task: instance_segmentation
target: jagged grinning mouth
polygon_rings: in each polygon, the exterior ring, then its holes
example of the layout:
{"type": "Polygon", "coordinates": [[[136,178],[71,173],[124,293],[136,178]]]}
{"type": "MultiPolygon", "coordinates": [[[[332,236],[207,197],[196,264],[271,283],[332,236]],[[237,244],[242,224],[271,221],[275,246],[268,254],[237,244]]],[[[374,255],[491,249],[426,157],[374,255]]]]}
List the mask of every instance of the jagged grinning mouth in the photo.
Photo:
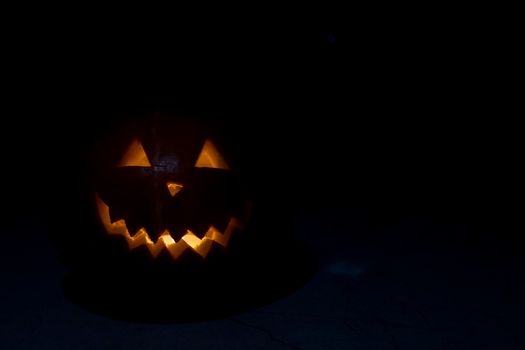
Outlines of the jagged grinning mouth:
{"type": "Polygon", "coordinates": [[[214,242],[226,248],[234,229],[242,230],[244,226],[237,218],[233,217],[230,219],[224,233],[223,233],[211,225],[202,239],[198,238],[192,231],[187,230],[185,235],[177,242],[173,239],[168,230],[164,230],[155,243],[153,242],[144,228],[139,229],[133,236],[129,233],[124,218],[111,222],[109,206],[96,194],[96,199],[99,216],[108,234],[122,235],[126,240],[130,249],[145,245],[153,257],[157,257],[163,249],[166,249],[174,260],[178,258],[185,250],[189,248],[204,258],[209,252],[214,242]]]}

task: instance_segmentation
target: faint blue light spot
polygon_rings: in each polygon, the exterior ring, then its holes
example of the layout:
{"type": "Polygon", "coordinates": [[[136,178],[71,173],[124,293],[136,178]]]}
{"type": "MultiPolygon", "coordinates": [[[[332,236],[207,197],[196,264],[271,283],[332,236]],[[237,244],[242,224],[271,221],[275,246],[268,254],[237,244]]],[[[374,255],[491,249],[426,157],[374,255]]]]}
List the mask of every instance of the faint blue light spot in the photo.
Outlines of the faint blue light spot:
{"type": "Polygon", "coordinates": [[[335,44],[336,42],[336,36],[332,33],[328,33],[327,37],[327,41],[331,44],[335,44]]]}
{"type": "Polygon", "coordinates": [[[338,262],[333,264],[332,264],[328,267],[328,271],[332,274],[336,275],[340,275],[353,277],[357,277],[361,275],[366,271],[365,267],[361,265],[353,264],[346,262],[338,262]]]}

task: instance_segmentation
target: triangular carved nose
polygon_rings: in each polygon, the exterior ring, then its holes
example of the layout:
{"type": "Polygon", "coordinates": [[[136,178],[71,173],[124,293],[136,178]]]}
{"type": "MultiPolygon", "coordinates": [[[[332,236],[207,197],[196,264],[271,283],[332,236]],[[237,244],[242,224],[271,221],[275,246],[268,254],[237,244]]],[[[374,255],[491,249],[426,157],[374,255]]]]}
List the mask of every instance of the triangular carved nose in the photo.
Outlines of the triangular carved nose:
{"type": "Polygon", "coordinates": [[[178,183],[172,182],[167,182],[167,187],[170,194],[173,197],[182,190],[183,186],[183,185],[178,183]]]}

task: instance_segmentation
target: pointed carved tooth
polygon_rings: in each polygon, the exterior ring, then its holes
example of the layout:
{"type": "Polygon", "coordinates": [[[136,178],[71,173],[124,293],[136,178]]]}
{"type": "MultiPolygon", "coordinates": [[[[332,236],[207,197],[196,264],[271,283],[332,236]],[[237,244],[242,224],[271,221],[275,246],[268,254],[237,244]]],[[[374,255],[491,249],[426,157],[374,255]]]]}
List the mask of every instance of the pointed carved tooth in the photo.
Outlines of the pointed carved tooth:
{"type": "Polygon", "coordinates": [[[141,245],[148,245],[151,241],[149,238],[145,229],[142,228],[138,230],[136,234],[132,237],[131,237],[127,231],[127,235],[125,235],[127,241],[130,249],[133,249],[141,245]]]}
{"type": "Polygon", "coordinates": [[[167,246],[167,249],[170,254],[174,260],[178,258],[186,249],[191,248],[182,240],[179,241],[179,242],[171,244],[172,245],[167,246]]]}
{"type": "Polygon", "coordinates": [[[235,229],[239,229],[242,230],[243,228],[240,222],[235,218],[231,218],[228,224],[224,234],[223,234],[217,229],[213,226],[210,226],[205,236],[207,238],[216,242],[225,247],[226,247],[232,234],[235,229]]]}
{"type": "Polygon", "coordinates": [[[203,238],[201,243],[195,249],[195,251],[203,257],[203,258],[206,257],[210,250],[213,244],[213,241],[209,239],[205,238],[203,238]]]}
{"type": "Polygon", "coordinates": [[[208,253],[211,247],[212,243],[206,236],[202,239],[199,238],[189,230],[187,230],[187,232],[182,238],[182,240],[188,244],[192,249],[204,258],[208,253]]]}

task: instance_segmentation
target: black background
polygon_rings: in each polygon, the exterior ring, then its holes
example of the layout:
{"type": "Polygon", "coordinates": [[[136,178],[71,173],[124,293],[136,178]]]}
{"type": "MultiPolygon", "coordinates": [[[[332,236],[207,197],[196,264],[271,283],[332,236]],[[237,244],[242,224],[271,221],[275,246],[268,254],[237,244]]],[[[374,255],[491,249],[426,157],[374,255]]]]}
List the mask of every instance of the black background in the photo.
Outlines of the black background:
{"type": "MultiPolygon", "coordinates": [[[[460,255],[476,254],[483,264],[502,264],[515,270],[509,280],[522,281],[521,258],[507,262],[508,256],[520,257],[524,246],[518,180],[520,132],[514,119],[518,115],[510,102],[518,95],[513,86],[514,45],[510,37],[511,30],[493,17],[479,16],[470,9],[440,12],[424,8],[416,15],[406,9],[340,12],[334,9],[304,15],[283,15],[271,20],[263,12],[232,21],[199,17],[189,25],[178,23],[181,15],[167,18],[113,17],[72,16],[58,20],[35,14],[8,28],[4,51],[4,100],[2,123],[2,194],[7,212],[6,234],[35,218],[44,222],[57,216],[60,207],[73,203],[76,193],[81,191],[90,148],[106,127],[125,120],[124,115],[138,111],[182,109],[224,119],[236,133],[250,157],[262,191],[279,203],[287,203],[291,216],[304,211],[335,220],[327,225],[347,226],[346,212],[364,216],[371,227],[390,227],[406,220],[426,220],[434,225],[465,225],[470,228],[459,237],[454,229],[429,235],[414,235],[392,230],[388,238],[410,245],[435,245],[460,255]]],[[[329,239],[344,241],[351,232],[342,230],[329,239]]],[[[381,236],[359,239],[382,245],[381,236]]],[[[26,238],[40,233],[27,229],[26,238]]]]}
{"type": "Polygon", "coordinates": [[[6,79],[3,137],[7,182],[9,201],[16,205],[26,203],[37,181],[40,194],[45,192],[48,200],[84,168],[86,155],[99,132],[138,111],[186,110],[226,120],[241,138],[259,171],[261,185],[267,183],[276,194],[321,205],[379,207],[388,211],[420,211],[438,216],[449,215],[499,222],[499,216],[510,214],[519,138],[510,101],[517,95],[510,87],[513,44],[501,23],[465,15],[426,10],[419,17],[403,10],[351,11],[345,16],[332,9],[303,19],[284,16],[266,25],[263,19],[248,19],[222,26],[205,17],[188,26],[165,20],[137,22],[123,15],[118,21],[110,17],[92,24],[88,16],[46,21],[44,17],[28,19],[29,25],[11,29],[6,48],[6,79]]]}

